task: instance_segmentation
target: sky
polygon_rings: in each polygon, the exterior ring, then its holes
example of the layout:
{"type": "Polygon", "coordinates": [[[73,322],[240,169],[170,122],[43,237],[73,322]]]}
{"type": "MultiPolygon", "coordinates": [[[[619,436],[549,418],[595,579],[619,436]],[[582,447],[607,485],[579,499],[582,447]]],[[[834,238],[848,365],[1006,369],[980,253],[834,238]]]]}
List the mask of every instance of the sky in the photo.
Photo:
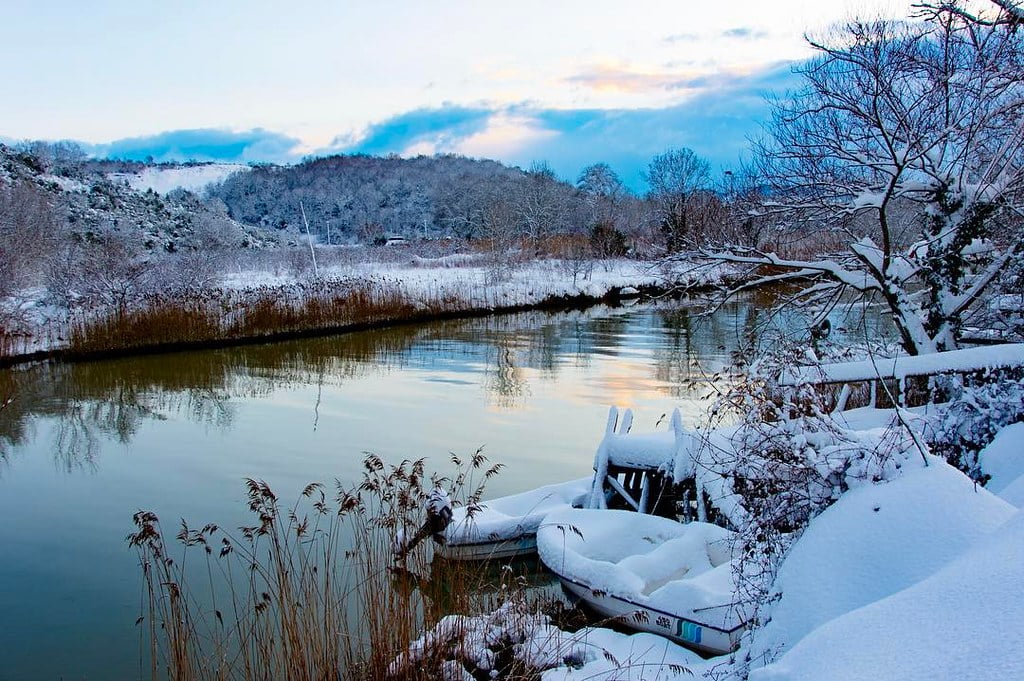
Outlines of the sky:
{"type": "Polygon", "coordinates": [[[886,0],[771,0],[694,1],[458,0],[294,0],[289,3],[254,0],[156,1],[5,0],[0,30],[0,140],[76,139],[94,154],[136,159],[294,162],[306,156],[332,153],[417,154],[456,153],[524,166],[542,160],[569,181],[588,163],[607,162],[634,188],[651,157],[671,147],[690,147],[722,170],[736,166],[769,111],[764,97],[799,85],[791,69],[812,55],[803,37],[855,15],[905,16],[909,4],[886,0]]]}

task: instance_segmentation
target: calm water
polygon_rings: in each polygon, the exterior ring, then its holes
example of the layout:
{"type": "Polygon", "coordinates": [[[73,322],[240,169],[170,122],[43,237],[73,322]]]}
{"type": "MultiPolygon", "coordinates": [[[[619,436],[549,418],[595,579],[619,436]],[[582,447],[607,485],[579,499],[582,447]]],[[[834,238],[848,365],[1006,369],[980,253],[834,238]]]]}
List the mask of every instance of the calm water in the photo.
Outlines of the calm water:
{"type": "Polygon", "coordinates": [[[365,450],[391,461],[424,456],[445,463],[449,452],[470,453],[478,447],[508,467],[488,489],[493,497],[588,474],[610,404],[636,408],[636,430],[650,430],[661,416],[678,405],[690,424],[703,412],[706,382],[688,386],[686,381],[719,370],[758,316],[755,300],[727,305],[710,318],[690,315],[685,308],[594,309],[583,313],[539,313],[427,325],[263,346],[41,368],[28,372],[0,374],[1,388],[13,387],[16,398],[0,417],[0,681],[140,678],[139,635],[134,623],[140,612],[141,582],[135,556],[125,543],[134,510],[153,509],[170,529],[178,518],[236,527],[245,520],[243,477],[265,478],[284,499],[293,499],[308,481],[356,480],[365,450]]]}

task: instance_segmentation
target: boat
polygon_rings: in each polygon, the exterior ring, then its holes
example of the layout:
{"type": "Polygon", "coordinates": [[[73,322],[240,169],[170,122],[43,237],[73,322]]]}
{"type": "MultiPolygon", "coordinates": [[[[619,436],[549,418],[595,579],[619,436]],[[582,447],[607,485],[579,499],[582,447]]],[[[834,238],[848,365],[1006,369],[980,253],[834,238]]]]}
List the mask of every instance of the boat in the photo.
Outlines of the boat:
{"type": "Polygon", "coordinates": [[[544,517],[551,512],[582,505],[590,493],[592,481],[590,477],[545,486],[529,491],[487,501],[475,506],[454,507],[452,520],[445,530],[445,542],[437,548],[438,555],[451,560],[477,560],[506,559],[536,553],[536,531],[544,517]]]}
{"type": "Polygon", "coordinates": [[[605,434],[596,451],[593,476],[542,487],[531,491],[487,501],[474,507],[455,507],[451,521],[444,533],[445,542],[436,550],[442,557],[453,560],[476,560],[503,559],[533,554],[536,550],[536,531],[544,517],[551,512],[573,508],[608,508],[609,501],[626,505],[642,513],[674,512],[676,499],[668,490],[670,486],[686,475],[693,475],[693,435],[683,428],[678,409],[673,412],[666,431],[639,434],[630,432],[633,420],[632,410],[621,412],[613,406],[609,411],[605,434]]]}
{"type": "Polygon", "coordinates": [[[550,513],[537,531],[537,550],[543,565],[558,577],[564,590],[600,615],[614,619],[631,629],[659,634],[685,646],[709,654],[723,654],[736,650],[747,619],[735,605],[734,562],[731,549],[733,533],[719,526],[703,522],[679,523],[668,518],[620,510],[565,509],[550,513]]]}

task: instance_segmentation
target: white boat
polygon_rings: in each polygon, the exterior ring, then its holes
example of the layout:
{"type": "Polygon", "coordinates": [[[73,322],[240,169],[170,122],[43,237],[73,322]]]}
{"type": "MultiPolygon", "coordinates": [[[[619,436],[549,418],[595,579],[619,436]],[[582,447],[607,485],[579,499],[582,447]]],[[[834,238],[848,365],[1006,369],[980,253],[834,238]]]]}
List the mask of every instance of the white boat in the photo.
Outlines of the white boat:
{"type": "Polygon", "coordinates": [[[445,531],[446,543],[436,549],[441,556],[454,560],[477,560],[502,559],[532,554],[536,551],[536,532],[543,518],[549,513],[582,505],[590,492],[592,479],[588,477],[562,483],[550,485],[526,492],[483,502],[470,512],[465,506],[453,508],[453,519],[445,531]]]}
{"type": "Polygon", "coordinates": [[[582,509],[566,509],[548,514],[537,533],[537,550],[544,565],[559,577],[564,589],[602,615],[617,620],[629,628],[663,635],[685,646],[710,654],[726,654],[737,647],[746,619],[735,606],[731,532],[716,525],[698,522],[683,524],[665,518],[626,511],[582,509]]]}

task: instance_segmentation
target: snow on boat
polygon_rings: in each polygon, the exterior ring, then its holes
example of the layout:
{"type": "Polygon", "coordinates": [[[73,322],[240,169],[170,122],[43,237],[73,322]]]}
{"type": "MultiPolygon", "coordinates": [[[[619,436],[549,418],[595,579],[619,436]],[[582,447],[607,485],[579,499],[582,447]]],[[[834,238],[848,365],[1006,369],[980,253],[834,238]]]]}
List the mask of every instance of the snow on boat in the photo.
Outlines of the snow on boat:
{"type": "Polygon", "coordinates": [[[665,518],[628,511],[580,509],[567,509],[549,514],[537,532],[537,550],[544,565],[559,577],[564,589],[604,616],[615,618],[630,628],[662,635],[686,646],[711,654],[723,654],[736,649],[746,620],[734,605],[734,565],[730,545],[731,531],[702,521],[683,524],[665,518]]]}
{"type": "Polygon", "coordinates": [[[470,513],[466,507],[455,507],[452,520],[445,531],[446,543],[438,548],[439,555],[452,560],[480,560],[509,558],[533,553],[536,549],[536,531],[543,518],[550,512],[582,505],[590,491],[591,481],[590,477],[542,487],[526,492],[483,502],[470,513]]]}

